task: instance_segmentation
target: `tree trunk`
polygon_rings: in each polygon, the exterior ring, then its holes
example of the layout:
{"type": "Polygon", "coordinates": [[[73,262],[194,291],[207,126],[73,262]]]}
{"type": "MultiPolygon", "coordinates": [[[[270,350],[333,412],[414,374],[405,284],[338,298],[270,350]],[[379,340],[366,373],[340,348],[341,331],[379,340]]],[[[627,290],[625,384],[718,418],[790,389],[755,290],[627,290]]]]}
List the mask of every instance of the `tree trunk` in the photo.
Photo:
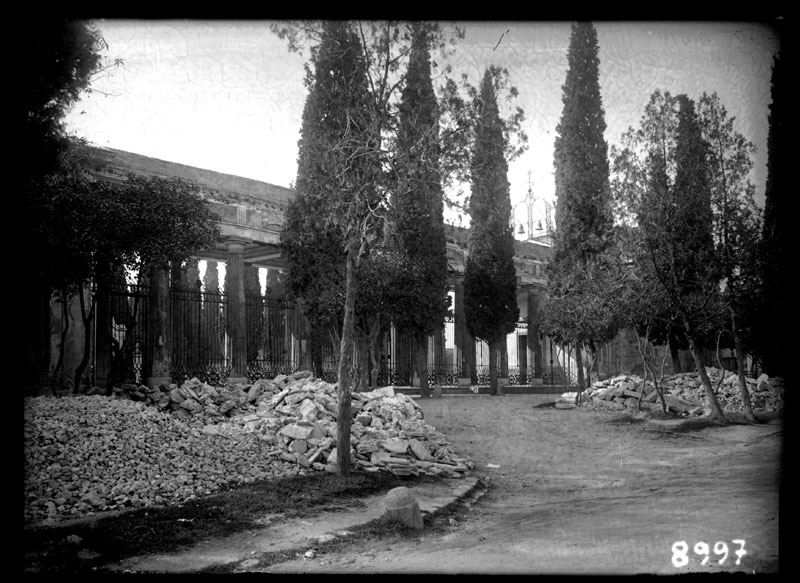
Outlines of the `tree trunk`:
{"type": "MultiPolygon", "coordinates": [[[[749,422],[754,423],[759,422],[753,412],[744,372],[744,353],[741,338],[738,332],[734,308],[730,307],[732,334],[733,332],[735,353],[737,364],[737,369],[740,392],[744,411],[746,417],[749,422]]],[[[721,371],[723,375],[725,371],[721,371]]]]}
{"type": "Polygon", "coordinates": [[[380,332],[381,326],[379,320],[371,326],[368,340],[369,346],[370,379],[370,389],[373,390],[377,389],[377,382],[380,364],[377,356],[378,348],[377,344],[380,337],[380,332]]]}
{"type": "Polygon", "coordinates": [[[711,417],[714,422],[718,424],[727,424],[727,421],[717,400],[711,385],[711,382],[706,371],[699,352],[695,343],[691,327],[685,316],[683,318],[690,351],[702,382],[711,413],[711,417]]]}
{"type": "Polygon", "coordinates": [[[356,345],[358,365],[357,369],[358,373],[357,386],[359,391],[366,390],[369,384],[369,370],[370,366],[369,345],[368,335],[362,332],[356,332],[356,345]]]}
{"type": "Polygon", "coordinates": [[[577,386],[576,403],[580,403],[580,399],[584,388],[585,377],[583,365],[583,356],[582,358],[583,346],[581,341],[576,344],[575,354],[575,358],[577,373],[577,386]]]}
{"type": "Polygon", "coordinates": [[[320,379],[324,377],[321,331],[318,326],[312,324],[310,332],[310,352],[312,369],[315,377],[320,379]]]}
{"type": "Polygon", "coordinates": [[[66,342],[69,330],[70,316],[70,308],[68,296],[66,292],[60,292],[62,305],[62,332],[59,347],[59,354],[57,363],[53,371],[53,382],[52,389],[53,393],[57,395],[63,389],[64,381],[64,372],[62,369],[64,362],[66,342]]]}
{"type": "Polygon", "coordinates": [[[356,291],[356,250],[351,243],[348,247],[346,262],[346,285],[344,315],[338,366],[338,389],[337,432],[337,455],[338,475],[343,476],[349,476],[351,471],[350,442],[350,436],[352,420],[351,405],[351,391],[349,375],[349,370],[352,363],[354,340],[354,310],[356,291]]]}
{"type": "Polygon", "coordinates": [[[428,337],[423,334],[414,334],[414,367],[417,371],[417,376],[419,379],[419,391],[423,399],[429,399],[431,395],[431,390],[428,384],[428,337]]]}
{"type": "Polygon", "coordinates": [[[676,342],[669,342],[669,348],[673,366],[673,374],[677,374],[683,371],[680,362],[679,352],[676,342]]]}
{"type": "Polygon", "coordinates": [[[502,391],[498,385],[498,360],[499,342],[494,341],[489,344],[489,369],[490,395],[502,395],[502,391]]]}
{"type": "Polygon", "coordinates": [[[91,302],[91,306],[87,312],[85,304],[85,295],[83,287],[79,287],[79,297],[81,315],[84,327],[84,352],[82,358],[75,371],[74,376],[73,394],[77,394],[81,392],[80,387],[82,377],[89,363],[91,348],[91,324],[94,316],[95,300],[94,295],[92,295],[91,302]]]}

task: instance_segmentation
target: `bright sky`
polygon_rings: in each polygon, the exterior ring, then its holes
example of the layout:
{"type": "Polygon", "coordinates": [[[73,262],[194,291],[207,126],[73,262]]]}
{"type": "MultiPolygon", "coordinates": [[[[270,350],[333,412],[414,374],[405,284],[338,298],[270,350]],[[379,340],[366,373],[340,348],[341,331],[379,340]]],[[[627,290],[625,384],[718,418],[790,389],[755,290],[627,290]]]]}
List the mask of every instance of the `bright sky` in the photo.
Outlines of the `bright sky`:
{"type": "MultiPolygon", "coordinates": [[[[94,91],[82,99],[66,119],[69,130],[97,145],[289,187],[296,177],[297,146],[306,91],[303,82],[303,58],[287,51],[286,44],[269,31],[269,21],[136,21],[112,20],[96,22],[108,45],[108,58],[125,61],[92,84],[94,91]]],[[[758,148],[752,180],[760,203],[764,195],[771,65],[779,41],[768,24],[752,22],[625,22],[595,22],[600,50],[600,84],[607,125],[606,140],[612,146],[631,125],[637,128],[647,102],[655,89],[699,99],[703,92],[717,92],[730,115],[736,117],[735,128],[758,148]]],[[[562,109],[562,86],[566,77],[570,22],[475,22],[464,23],[467,37],[460,44],[454,74],[467,73],[477,86],[488,64],[506,67],[520,92],[517,104],[525,110],[529,150],[509,167],[512,205],[523,202],[530,182],[535,199],[534,218],[543,218],[544,200],[554,203],[553,144],[562,109]]],[[[525,203],[515,207],[517,223],[528,223],[525,203]]]]}

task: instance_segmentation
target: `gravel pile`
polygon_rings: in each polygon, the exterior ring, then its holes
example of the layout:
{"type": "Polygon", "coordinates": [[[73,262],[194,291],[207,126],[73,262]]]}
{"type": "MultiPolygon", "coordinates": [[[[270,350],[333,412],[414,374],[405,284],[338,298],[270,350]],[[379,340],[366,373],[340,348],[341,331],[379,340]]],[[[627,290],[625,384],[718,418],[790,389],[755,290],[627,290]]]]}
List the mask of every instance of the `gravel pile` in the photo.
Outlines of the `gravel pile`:
{"type": "Polygon", "coordinates": [[[74,518],[98,512],[144,506],[181,503],[234,485],[295,474],[303,470],[298,466],[269,456],[270,446],[253,435],[234,433],[211,435],[141,403],[96,396],[31,397],[24,400],[25,505],[24,516],[26,523],[74,518]]]}

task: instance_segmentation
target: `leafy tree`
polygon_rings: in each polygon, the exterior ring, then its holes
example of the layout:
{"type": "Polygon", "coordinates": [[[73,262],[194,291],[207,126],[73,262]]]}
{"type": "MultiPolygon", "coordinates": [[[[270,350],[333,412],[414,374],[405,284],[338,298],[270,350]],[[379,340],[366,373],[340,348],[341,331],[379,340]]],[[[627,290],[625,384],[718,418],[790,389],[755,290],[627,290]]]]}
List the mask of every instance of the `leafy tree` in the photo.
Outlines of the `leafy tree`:
{"type": "Polygon", "coordinates": [[[56,174],[38,183],[28,191],[32,201],[40,211],[35,235],[45,242],[50,252],[40,266],[42,279],[49,288],[61,293],[62,297],[76,297],[85,329],[84,355],[75,372],[73,391],[79,391],[81,379],[89,361],[91,323],[94,317],[97,294],[90,290],[89,285],[105,286],[111,283],[119,268],[141,274],[152,268],[169,268],[170,262],[181,262],[200,250],[214,245],[219,233],[216,216],[189,184],[178,179],[146,178],[130,175],[124,183],[92,182],[74,174],[56,174]]]}
{"type": "MultiPolygon", "coordinates": [[[[480,87],[473,86],[465,73],[458,81],[446,76],[444,84],[437,89],[440,125],[440,155],[439,162],[446,206],[468,213],[469,197],[463,191],[463,186],[471,183],[471,166],[481,112],[480,87]]],[[[528,138],[523,126],[525,119],[524,110],[514,104],[519,92],[511,82],[508,69],[492,66],[495,95],[504,97],[497,103],[506,105],[500,111],[502,132],[504,140],[503,150],[506,161],[510,163],[527,151],[528,138]]]]}
{"type": "Polygon", "coordinates": [[[755,422],[745,378],[744,363],[747,353],[745,346],[749,345],[752,354],[752,333],[750,329],[755,319],[753,309],[757,304],[757,292],[759,280],[757,251],[760,237],[760,213],[754,199],[755,188],[748,178],[753,165],[752,157],[756,147],[733,129],[734,118],[728,116],[717,95],[703,94],[698,104],[698,118],[704,138],[708,145],[708,153],[714,222],[714,238],[717,249],[716,258],[722,280],[721,297],[727,316],[721,330],[727,329],[735,350],[740,391],[745,414],[749,421],[755,422]]]}
{"type": "MultiPolygon", "coordinates": [[[[613,195],[612,202],[615,217],[623,227],[619,232],[625,235],[621,238],[628,269],[634,269],[638,278],[642,279],[655,274],[644,265],[647,256],[639,254],[643,245],[637,223],[636,213],[643,203],[642,196],[650,186],[647,161],[650,151],[657,151],[666,162],[668,174],[675,174],[675,138],[678,120],[675,98],[657,89],[652,95],[647,105],[638,130],[631,128],[621,137],[621,147],[611,147],[613,169],[611,182],[613,195]]],[[[629,316],[633,316],[640,335],[655,343],[668,346],[672,357],[674,373],[681,372],[679,350],[689,348],[674,314],[664,302],[653,302],[648,304],[633,303],[635,306],[649,308],[643,313],[628,310],[629,316]],[[664,309],[660,314],[650,309],[664,309]]],[[[647,285],[648,293],[652,293],[652,286],[647,285]]]]}
{"type": "Polygon", "coordinates": [[[59,171],[65,155],[69,149],[70,140],[63,123],[64,117],[88,87],[92,79],[104,66],[101,51],[107,46],[101,35],[90,23],[58,17],[48,18],[37,21],[37,29],[24,54],[25,63],[21,66],[23,101],[26,108],[22,138],[23,158],[26,162],[26,179],[36,178],[59,171]]]}
{"type": "Polygon", "coordinates": [[[713,320],[709,312],[716,294],[719,277],[717,268],[712,230],[713,219],[707,142],[703,140],[693,103],[687,96],[681,94],[677,97],[678,117],[674,155],[674,180],[668,171],[668,161],[658,143],[649,154],[647,161],[649,185],[642,195],[637,218],[643,233],[642,240],[656,276],[667,295],[670,308],[681,325],[703,385],[713,419],[724,424],[725,418],[717,401],[701,358],[697,340],[705,326],[713,320]]]}
{"type": "Polygon", "coordinates": [[[554,158],[556,194],[556,227],[553,256],[548,268],[548,300],[544,307],[547,334],[575,346],[579,393],[584,387],[583,347],[594,347],[614,337],[617,329],[617,314],[609,311],[614,301],[608,290],[616,288],[613,275],[618,269],[614,261],[616,255],[610,252],[613,242],[613,222],[609,178],[608,149],[604,136],[606,127],[599,84],[599,65],[597,35],[592,23],[573,23],[568,54],[568,68],[563,90],[563,110],[555,141],[554,158]]]}
{"type": "Polygon", "coordinates": [[[790,175],[785,171],[788,155],[792,151],[787,124],[787,93],[791,90],[787,78],[787,56],[783,50],[774,56],[771,84],[772,102],[769,109],[769,120],[767,173],[761,242],[759,246],[759,257],[761,285],[758,307],[757,326],[759,354],[768,373],[773,376],[782,376],[788,373],[790,348],[785,320],[792,309],[792,302],[790,298],[789,251],[790,228],[788,222],[793,215],[790,209],[788,180],[790,175]]]}
{"type": "Polygon", "coordinates": [[[427,376],[427,341],[430,334],[443,327],[450,300],[448,295],[446,245],[443,216],[443,195],[441,183],[438,106],[431,79],[430,55],[428,47],[428,25],[417,23],[414,30],[416,41],[412,48],[400,104],[396,157],[396,175],[390,218],[391,234],[399,251],[398,264],[405,260],[405,269],[401,265],[391,281],[393,291],[392,318],[399,331],[411,333],[416,345],[415,369],[417,373],[423,398],[430,395],[427,376]]]}
{"type": "Polygon", "coordinates": [[[63,122],[64,116],[89,86],[92,78],[105,67],[100,53],[106,44],[100,34],[89,24],[60,17],[45,17],[37,20],[36,30],[22,55],[22,95],[23,113],[20,130],[22,167],[19,179],[25,193],[21,212],[23,237],[29,244],[29,259],[22,263],[21,279],[29,286],[30,293],[25,294],[22,307],[27,323],[25,327],[25,352],[23,378],[25,383],[35,383],[39,374],[46,370],[49,357],[49,301],[51,292],[42,276],[41,262],[46,262],[51,250],[44,240],[34,236],[39,226],[41,209],[36,206],[39,199],[29,195],[29,191],[39,191],[45,187],[41,182],[48,176],[60,171],[70,143],[63,122]]]}
{"type": "Polygon", "coordinates": [[[369,283],[359,287],[356,299],[355,331],[360,365],[358,369],[361,379],[358,384],[363,387],[370,385],[374,390],[377,386],[380,363],[378,359],[378,341],[381,333],[388,331],[391,323],[392,315],[396,313],[399,290],[395,288],[395,281],[413,281],[415,274],[411,271],[413,267],[391,242],[384,240],[372,247],[368,256],[363,258],[359,270],[359,280],[369,283]]]}
{"type": "Polygon", "coordinates": [[[508,167],[504,154],[505,139],[496,99],[492,69],[486,69],[481,87],[481,115],[478,121],[472,166],[472,190],[469,202],[471,222],[464,279],[464,303],[466,326],[472,336],[486,341],[490,350],[490,394],[498,394],[497,369],[497,354],[506,339],[506,335],[514,330],[519,313],[516,297],[516,274],[513,261],[514,251],[513,228],[510,223],[511,207],[507,175],[508,167]]]}

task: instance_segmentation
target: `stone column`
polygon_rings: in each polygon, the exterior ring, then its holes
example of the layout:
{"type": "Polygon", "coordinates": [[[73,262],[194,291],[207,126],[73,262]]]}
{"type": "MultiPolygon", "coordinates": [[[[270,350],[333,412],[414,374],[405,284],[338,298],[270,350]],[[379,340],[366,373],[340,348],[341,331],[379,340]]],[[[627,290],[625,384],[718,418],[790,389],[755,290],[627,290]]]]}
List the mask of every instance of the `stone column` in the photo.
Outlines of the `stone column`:
{"type": "Polygon", "coordinates": [[[231,372],[228,380],[228,384],[247,383],[246,313],[245,306],[244,271],[244,242],[231,239],[228,243],[228,255],[226,265],[226,281],[225,285],[227,300],[227,315],[226,328],[231,344],[231,372]]]}
{"type": "Polygon", "coordinates": [[[169,384],[171,380],[171,356],[170,313],[171,303],[169,281],[169,268],[154,268],[151,274],[151,299],[152,303],[151,340],[150,352],[151,356],[150,371],[146,384],[151,388],[156,388],[163,384],[169,384]]]}

